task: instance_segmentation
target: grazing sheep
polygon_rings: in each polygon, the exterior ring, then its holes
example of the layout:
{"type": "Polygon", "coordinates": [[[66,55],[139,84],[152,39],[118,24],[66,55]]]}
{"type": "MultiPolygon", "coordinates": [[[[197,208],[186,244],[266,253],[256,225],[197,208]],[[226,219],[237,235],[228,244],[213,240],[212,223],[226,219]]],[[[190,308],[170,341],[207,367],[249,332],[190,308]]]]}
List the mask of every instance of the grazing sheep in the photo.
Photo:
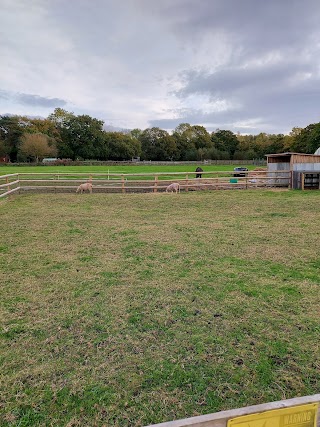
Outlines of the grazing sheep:
{"type": "Polygon", "coordinates": [[[170,184],[166,189],[166,192],[174,192],[178,193],[179,192],[180,194],[180,187],[179,183],[174,183],[170,184]]]}
{"type": "Polygon", "coordinates": [[[88,190],[91,194],[92,192],[92,184],[91,182],[87,182],[87,183],[80,184],[76,191],[76,193],[80,192],[81,194],[85,191],[88,190]]]}

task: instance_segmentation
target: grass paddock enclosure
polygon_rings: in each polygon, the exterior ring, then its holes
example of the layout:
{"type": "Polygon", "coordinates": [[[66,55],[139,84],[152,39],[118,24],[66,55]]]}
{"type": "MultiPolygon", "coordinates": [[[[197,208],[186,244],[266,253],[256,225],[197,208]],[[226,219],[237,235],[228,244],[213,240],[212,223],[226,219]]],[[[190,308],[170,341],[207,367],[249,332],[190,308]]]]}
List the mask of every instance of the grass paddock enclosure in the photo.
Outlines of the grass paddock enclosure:
{"type": "Polygon", "coordinates": [[[1,306],[0,353],[0,426],[142,426],[225,410],[318,393],[320,380],[319,321],[319,271],[320,265],[319,192],[249,190],[245,192],[183,192],[178,196],[163,193],[78,195],[74,194],[12,194],[11,198],[0,201],[0,302],[1,306]]]}
{"type": "Polygon", "coordinates": [[[232,171],[214,171],[202,172],[200,178],[195,178],[196,173],[185,171],[126,173],[102,173],[92,172],[88,173],[70,172],[45,172],[27,173],[23,172],[5,175],[0,175],[0,199],[18,191],[19,193],[27,191],[38,192],[72,192],[80,185],[90,181],[95,193],[118,192],[124,193],[151,192],[164,192],[169,185],[177,183],[182,191],[189,191],[239,189],[282,187],[288,187],[289,171],[273,172],[268,172],[264,169],[259,168],[239,175],[232,171]]]}

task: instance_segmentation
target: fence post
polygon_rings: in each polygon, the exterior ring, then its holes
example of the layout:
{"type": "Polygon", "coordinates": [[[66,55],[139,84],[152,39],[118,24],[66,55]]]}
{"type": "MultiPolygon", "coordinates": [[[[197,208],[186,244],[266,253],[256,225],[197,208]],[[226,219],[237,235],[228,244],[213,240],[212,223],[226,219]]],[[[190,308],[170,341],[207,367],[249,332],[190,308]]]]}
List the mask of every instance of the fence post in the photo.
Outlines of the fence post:
{"type": "Polygon", "coordinates": [[[185,191],[188,192],[188,184],[189,186],[188,177],[188,173],[186,176],[186,184],[185,191]]]}
{"type": "Polygon", "coordinates": [[[301,173],[301,190],[304,190],[305,188],[305,174],[303,173],[301,173]]]}
{"type": "Polygon", "coordinates": [[[122,193],[125,193],[125,184],[124,175],[122,175],[122,181],[121,179],[122,185],[122,193]]]}
{"type": "Polygon", "coordinates": [[[153,192],[156,193],[158,188],[157,189],[158,185],[158,177],[159,176],[155,175],[155,179],[153,192]]]}
{"type": "MultiPolygon", "coordinates": [[[[10,191],[11,190],[10,187],[9,183],[10,185],[9,179],[10,178],[6,177],[6,184],[8,184],[7,189],[7,191],[10,191]]],[[[9,201],[11,198],[11,194],[9,194],[9,201]]]]}

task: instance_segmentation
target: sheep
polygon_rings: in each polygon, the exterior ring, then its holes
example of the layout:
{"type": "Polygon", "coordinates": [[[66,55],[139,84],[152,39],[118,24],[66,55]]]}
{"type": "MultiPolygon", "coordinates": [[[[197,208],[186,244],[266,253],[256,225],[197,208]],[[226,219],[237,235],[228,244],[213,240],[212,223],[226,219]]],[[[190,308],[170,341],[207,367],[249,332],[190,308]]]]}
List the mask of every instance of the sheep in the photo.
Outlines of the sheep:
{"type": "Polygon", "coordinates": [[[174,183],[170,184],[166,189],[166,192],[174,192],[178,193],[179,192],[180,194],[180,187],[179,183],[174,183]]]}
{"type": "Polygon", "coordinates": [[[91,194],[92,192],[92,184],[91,182],[87,182],[87,183],[80,184],[76,191],[76,193],[80,192],[81,194],[85,191],[88,190],[91,194]]]}

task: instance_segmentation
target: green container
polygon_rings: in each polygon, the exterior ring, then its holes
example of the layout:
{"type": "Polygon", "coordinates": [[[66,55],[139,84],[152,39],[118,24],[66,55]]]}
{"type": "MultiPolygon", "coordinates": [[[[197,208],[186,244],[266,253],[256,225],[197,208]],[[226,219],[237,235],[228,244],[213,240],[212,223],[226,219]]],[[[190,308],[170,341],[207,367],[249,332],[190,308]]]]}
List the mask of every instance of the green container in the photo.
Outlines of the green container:
{"type": "Polygon", "coordinates": [[[238,183],[238,180],[234,178],[231,178],[230,181],[230,183],[238,183]]]}

